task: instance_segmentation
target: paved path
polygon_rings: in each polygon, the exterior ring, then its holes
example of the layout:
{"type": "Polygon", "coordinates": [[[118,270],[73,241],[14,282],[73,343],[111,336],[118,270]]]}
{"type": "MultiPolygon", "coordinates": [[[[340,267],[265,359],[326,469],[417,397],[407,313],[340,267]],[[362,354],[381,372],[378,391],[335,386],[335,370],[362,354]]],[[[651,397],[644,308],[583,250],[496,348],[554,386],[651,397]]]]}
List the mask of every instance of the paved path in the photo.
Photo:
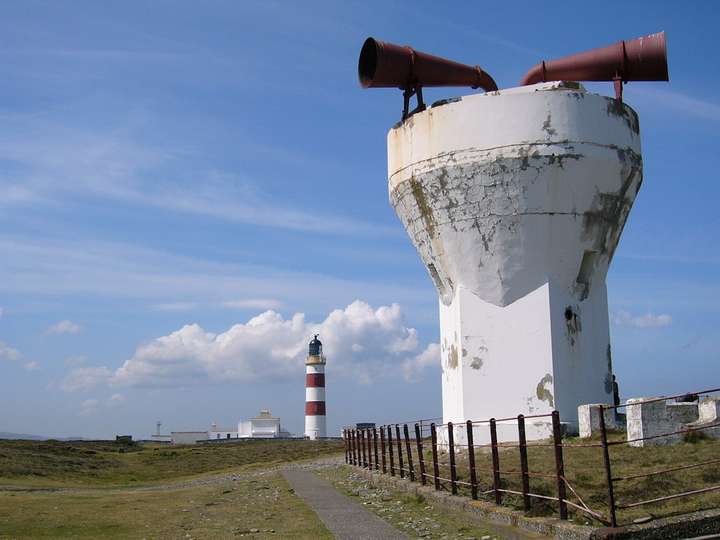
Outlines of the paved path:
{"type": "Polygon", "coordinates": [[[375,539],[404,540],[409,538],[350,498],[340,493],[328,482],[308,470],[298,469],[283,470],[283,475],[298,496],[305,500],[314,510],[331,533],[339,540],[371,540],[375,539]]]}

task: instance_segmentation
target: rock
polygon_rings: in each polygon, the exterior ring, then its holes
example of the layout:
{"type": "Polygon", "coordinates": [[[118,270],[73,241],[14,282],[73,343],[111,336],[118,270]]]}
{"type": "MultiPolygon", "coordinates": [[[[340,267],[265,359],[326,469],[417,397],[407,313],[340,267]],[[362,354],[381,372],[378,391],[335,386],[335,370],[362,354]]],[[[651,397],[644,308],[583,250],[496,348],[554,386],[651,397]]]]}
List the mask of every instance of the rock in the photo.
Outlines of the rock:
{"type": "Polygon", "coordinates": [[[260,530],[256,528],[254,528],[250,529],[250,532],[253,533],[259,533],[260,531],[260,530]]]}
{"type": "Polygon", "coordinates": [[[492,540],[492,537],[489,535],[485,535],[481,537],[481,540],[492,540]]]}

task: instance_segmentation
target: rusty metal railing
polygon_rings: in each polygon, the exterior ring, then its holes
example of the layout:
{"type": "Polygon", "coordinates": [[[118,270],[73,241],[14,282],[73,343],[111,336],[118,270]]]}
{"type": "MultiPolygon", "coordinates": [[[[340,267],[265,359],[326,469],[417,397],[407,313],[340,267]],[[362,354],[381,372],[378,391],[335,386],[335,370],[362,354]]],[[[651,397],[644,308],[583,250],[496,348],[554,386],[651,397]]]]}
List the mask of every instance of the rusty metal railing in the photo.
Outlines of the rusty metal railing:
{"type": "MultiPolygon", "coordinates": [[[[706,486],[638,501],[616,501],[617,483],[631,480],[720,464],[720,458],[706,460],[638,473],[614,476],[611,447],[720,427],[720,422],[639,438],[620,440],[609,440],[604,411],[628,406],[624,404],[617,406],[600,406],[600,441],[563,442],[561,421],[559,412],[477,421],[468,420],[462,424],[421,421],[390,424],[370,429],[347,428],[343,431],[346,463],[393,476],[397,476],[457,495],[461,492],[476,500],[483,499],[502,505],[506,495],[518,496],[524,511],[530,511],[533,499],[555,502],[559,519],[568,519],[568,507],[605,525],[615,527],[618,523],[617,511],[720,490],[720,485],[706,486]],[[577,450],[596,451],[601,458],[604,470],[607,509],[602,510],[589,506],[586,495],[566,471],[564,453],[577,450]],[[527,441],[526,420],[547,418],[552,437],[539,441],[527,441]],[[529,457],[542,449],[553,454],[548,456],[546,470],[531,470],[529,457]],[[498,442],[498,423],[506,430],[514,423],[517,441],[498,442]],[[519,467],[501,465],[510,459],[503,453],[509,450],[517,451],[519,467]],[[489,453],[489,467],[478,465],[476,452],[489,453]],[[489,444],[476,444],[473,439],[486,428],[489,444]],[[544,480],[545,493],[532,488],[537,480],[544,480]],[[520,477],[515,490],[508,480],[520,477]],[[439,443],[438,430],[443,430],[444,440],[439,443]],[[552,494],[546,490],[550,481],[554,487],[552,494]]],[[[696,396],[720,392],[719,388],[691,393],[696,396]]],[[[642,401],[648,403],[681,397],[687,394],[642,401]]]]}
{"type": "Polygon", "coordinates": [[[616,483],[629,480],[672,473],[673,472],[712,465],[720,462],[718,459],[714,459],[637,474],[614,477],[612,473],[612,465],[610,451],[612,446],[629,444],[635,442],[664,438],[676,435],[684,435],[694,432],[703,432],[709,429],[720,427],[720,422],[713,422],[705,425],[694,427],[685,427],[679,430],[643,437],[635,437],[631,439],[612,441],[608,441],[608,431],[605,419],[605,410],[615,411],[629,406],[652,403],[691,396],[698,400],[701,395],[708,395],[720,392],[720,387],[706,390],[656,398],[612,406],[599,406],[599,415],[600,434],[605,470],[610,525],[614,527],[618,526],[617,511],[646,505],[660,503],[668,500],[697,495],[720,490],[720,484],[643,500],[618,503],[615,496],[615,489],[616,483]]]}

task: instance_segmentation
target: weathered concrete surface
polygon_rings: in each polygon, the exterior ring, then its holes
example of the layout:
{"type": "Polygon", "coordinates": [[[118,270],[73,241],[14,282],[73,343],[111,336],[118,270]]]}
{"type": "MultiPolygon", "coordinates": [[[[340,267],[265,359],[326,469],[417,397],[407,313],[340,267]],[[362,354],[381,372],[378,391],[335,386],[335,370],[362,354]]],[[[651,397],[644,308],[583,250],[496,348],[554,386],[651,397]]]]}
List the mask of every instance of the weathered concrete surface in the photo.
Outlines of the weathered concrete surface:
{"type": "Polygon", "coordinates": [[[698,420],[698,406],[696,402],[686,403],[669,403],[663,400],[659,401],[646,402],[657,398],[644,397],[627,399],[627,440],[651,437],[658,437],[648,440],[635,440],[629,444],[636,447],[673,444],[682,441],[682,435],[674,432],[680,431],[688,424],[698,420]],[[676,434],[659,437],[661,435],[670,433],[676,434]]]}
{"type": "MultiPolygon", "coordinates": [[[[440,300],[441,349],[444,422],[545,413],[555,409],[577,429],[577,406],[586,402],[612,402],[612,374],[605,276],[642,178],[642,164],[637,116],[631,108],[610,98],[587,93],[577,83],[546,83],[467,97],[417,113],[388,133],[388,170],[390,199],[435,284],[440,300]]],[[[528,438],[547,437],[547,421],[528,427],[528,438]]],[[[499,435],[503,441],[514,435],[510,428],[499,435]]],[[[486,434],[480,431],[477,442],[486,442],[486,434]]]]}
{"type": "Polygon", "coordinates": [[[327,482],[310,471],[301,469],[283,470],[283,475],[294,491],[310,505],[333,535],[339,540],[373,540],[377,539],[406,540],[407,536],[376,516],[348,497],[340,493],[327,482]]]}
{"type": "MultiPolygon", "coordinates": [[[[600,406],[611,407],[611,404],[583,404],[578,407],[579,436],[585,438],[590,437],[594,434],[598,433],[600,429],[600,406]]],[[[606,429],[611,430],[616,430],[623,429],[624,426],[617,422],[615,416],[615,409],[604,409],[604,417],[606,429]]]]}
{"type": "Polygon", "coordinates": [[[696,402],[688,402],[678,403],[661,400],[647,404],[647,400],[658,399],[646,397],[627,399],[627,440],[650,437],[658,437],[648,440],[642,440],[634,441],[628,444],[635,447],[672,444],[682,441],[683,433],[675,433],[684,429],[696,429],[700,433],[710,437],[720,438],[720,426],[716,426],[720,420],[720,398],[714,397],[705,397],[696,402]],[[665,432],[674,434],[661,437],[665,432]]]}

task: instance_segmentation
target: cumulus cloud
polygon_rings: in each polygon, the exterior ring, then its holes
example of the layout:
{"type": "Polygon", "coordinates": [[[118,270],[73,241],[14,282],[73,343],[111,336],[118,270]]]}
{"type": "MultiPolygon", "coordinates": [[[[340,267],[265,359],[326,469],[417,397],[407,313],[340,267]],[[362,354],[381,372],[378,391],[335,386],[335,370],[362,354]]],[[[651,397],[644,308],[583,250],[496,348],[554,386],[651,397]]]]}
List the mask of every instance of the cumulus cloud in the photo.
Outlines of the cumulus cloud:
{"type": "Polygon", "coordinates": [[[401,366],[404,378],[409,382],[416,382],[427,367],[438,367],[440,364],[440,357],[441,353],[439,344],[435,343],[431,343],[420,353],[403,361],[401,366]]]}
{"type": "Polygon", "coordinates": [[[31,361],[26,363],[25,363],[23,367],[28,371],[36,371],[40,369],[40,368],[39,364],[35,361],[31,361]]]}
{"type": "Polygon", "coordinates": [[[226,308],[237,309],[259,309],[272,310],[281,308],[283,304],[281,301],[273,299],[243,299],[239,300],[232,300],[223,302],[222,306],[226,308]]]}
{"type": "Polygon", "coordinates": [[[113,374],[111,370],[106,367],[86,367],[74,369],[61,383],[61,388],[67,392],[71,392],[90,389],[102,384],[109,382],[113,374]]]}
{"type": "Polygon", "coordinates": [[[657,315],[649,312],[643,315],[636,316],[626,311],[621,310],[615,313],[612,318],[613,323],[619,326],[627,326],[639,328],[655,328],[668,326],[672,324],[672,317],[667,314],[659,314],[657,315]]]}
{"type": "Polygon", "coordinates": [[[0,360],[17,360],[20,356],[19,351],[11,347],[4,343],[5,342],[0,341],[0,360]]]}
{"type": "Polygon", "coordinates": [[[69,320],[63,320],[47,328],[47,333],[52,334],[58,335],[67,334],[77,334],[82,330],[81,326],[69,320]]]}
{"type": "Polygon", "coordinates": [[[302,372],[309,338],[318,333],[334,374],[351,376],[366,383],[379,373],[402,368],[403,362],[410,361],[419,366],[431,363],[419,348],[417,331],[404,324],[401,308],[396,304],[374,308],[358,299],[343,309],[335,309],[321,322],[307,321],[304,314],[298,313],[287,319],[275,311],[269,310],[221,333],[208,332],[197,324],[190,324],[138,347],[133,355],[118,370],[112,371],[104,367],[75,369],[61,384],[68,391],[86,389],[99,384],[109,384],[113,386],[183,386],[201,382],[242,382],[293,377],[302,372]]]}

